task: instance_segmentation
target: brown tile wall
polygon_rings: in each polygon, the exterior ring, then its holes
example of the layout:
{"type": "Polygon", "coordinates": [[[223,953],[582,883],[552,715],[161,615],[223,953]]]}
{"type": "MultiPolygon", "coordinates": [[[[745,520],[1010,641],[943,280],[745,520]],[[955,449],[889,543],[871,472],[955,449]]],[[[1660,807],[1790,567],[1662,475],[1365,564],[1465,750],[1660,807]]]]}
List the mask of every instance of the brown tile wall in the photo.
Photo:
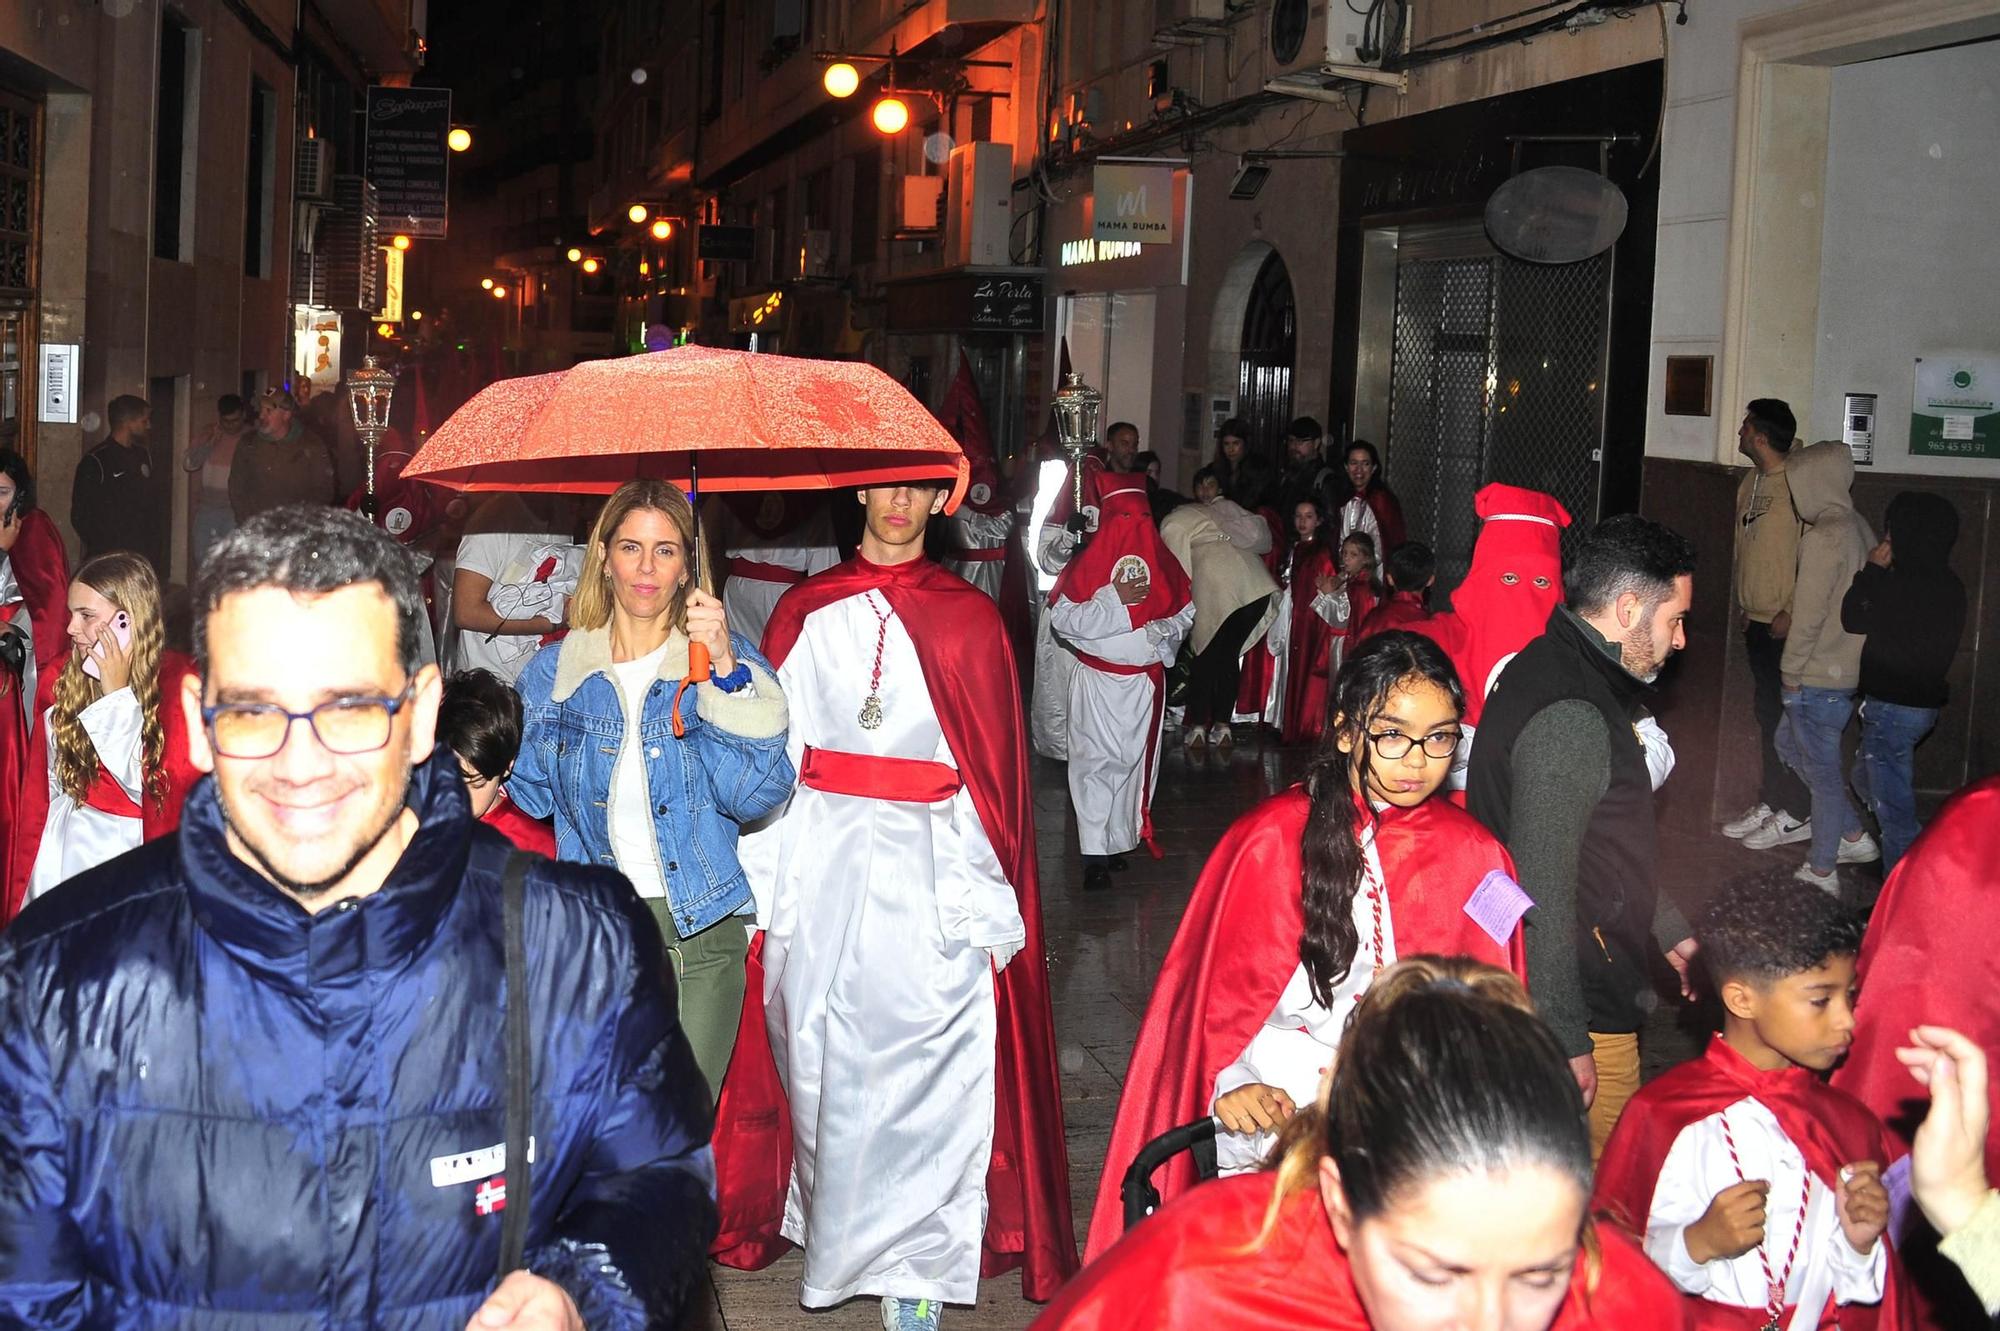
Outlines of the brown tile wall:
{"type": "MultiPolygon", "coordinates": [[[[1664,686],[1658,713],[1677,750],[1677,770],[1661,796],[1662,821],[1685,831],[1703,831],[1752,802],[1758,779],[1751,687],[1731,592],[1733,498],[1740,471],[1720,465],[1648,458],[1644,467],[1642,513],[1675,528],[1695,542],[1701,555],[1688,646],[1664,686]]],[[[1856,478],[1857,508],[1878,531],[1889,501],[1901,490],[1924,489],[1944,495],[1957,506],[1962,524],[1952,563],[1968,589],[1968,622],[1951,679],[1951,699],[1934,733],[1917,752],[1916,779],[1920,800],[1931,805],[1969,781],[2000,770],[2000,480],[1862,472],[1856,478]]]]}

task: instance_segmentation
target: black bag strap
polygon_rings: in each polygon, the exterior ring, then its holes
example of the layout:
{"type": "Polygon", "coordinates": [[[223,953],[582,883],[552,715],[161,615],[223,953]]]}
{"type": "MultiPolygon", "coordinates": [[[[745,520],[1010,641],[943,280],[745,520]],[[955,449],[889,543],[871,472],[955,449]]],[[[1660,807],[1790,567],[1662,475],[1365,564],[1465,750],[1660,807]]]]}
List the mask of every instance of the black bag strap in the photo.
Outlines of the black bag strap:
{"type": "Polygon", "coordinates": [[[504,1184],[506,1205],[502,1214],[499,1278],[523,1267],[528,1224],[531,1165],[528,1156],[531,1130],[530,1113],[534,1080],[528,1016],[524,923],[525,893],[530,857],[519,851],[510,852],[503,874],[503,906],[505,989],[504,1033],[507,1083],[504,1184]]]}

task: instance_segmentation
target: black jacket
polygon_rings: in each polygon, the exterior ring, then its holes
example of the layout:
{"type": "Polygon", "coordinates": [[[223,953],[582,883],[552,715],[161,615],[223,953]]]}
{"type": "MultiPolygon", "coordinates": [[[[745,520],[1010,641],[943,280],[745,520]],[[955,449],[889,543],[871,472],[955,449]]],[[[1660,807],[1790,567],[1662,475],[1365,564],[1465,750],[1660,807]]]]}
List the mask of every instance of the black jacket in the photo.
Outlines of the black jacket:
{"type": "Polygon", "coordinates": [[[1927,492],[1902,492],[1889,505],[1885,525],[1892,552],[1892,567],[1865,564],[1856,574],[1841,606],[1842,627],[1849,633],[1866,635],[1860,667],[1860,688],[1865,697],[1916,708],[1942,708],[1948,699],[1947,677],[1962,637],[1966,612],[1965,586],[1948,565],[1960,524],[1956,508],[1942,496],[1927,492]]]}
{"type": "Polygon", "coordinates": [[[163,508],[157,487],[168,482],[156,476],[150,452],[144,445],[126,445],[108,437],[79,460],[73,480],[71,522],[81,539],[83,559],[120,549],[135,552],[162,566],[167,554],[160,539],[163,508]]]}
{"type": "Polygon", "coordinates": [[[1473,746],[1467,784],[1467,808],[1508,846],[1524,889],[1538,904],[1526,917],[1529,985],[1538,1007],[1570,1056],[1589,1052],[1588,1032],[1630,1033],[1643,1023],[1642,993],[1649,987],[1658,898],[1654,877],[1656,835],[1653,793],[1642,744],[1634,728],[1651,687],[1625,670],[1612,646],[1568,609],[1558,605],[1541,635],[1507,664],[1486,701],[1473,746]]]}
{"type": "MultiPolygon", "coordinates": [[[[472,823],[454,757],[443,747],[411,780],[421,827],[379,892],[309,915],[228,850],[212,778],[195,786],[178,833],[126,854],[32,902],[0,940],[0,1327],[250,1327],[263,1331],[461,1331],[495,1281],[502,1215],[490,1205],[505,1135],[506,1077],[500,875],[510,850],[495,831],[472,823]]],[[[528,886],[525,944],[535,1079],[528,1266],[569,1290],[591,1331],[637,1331],[673,1324],[716,1228],[708,1091],[677,1022],[673,982],[656,924],[617,873],[537,859],[528,886]]]]}

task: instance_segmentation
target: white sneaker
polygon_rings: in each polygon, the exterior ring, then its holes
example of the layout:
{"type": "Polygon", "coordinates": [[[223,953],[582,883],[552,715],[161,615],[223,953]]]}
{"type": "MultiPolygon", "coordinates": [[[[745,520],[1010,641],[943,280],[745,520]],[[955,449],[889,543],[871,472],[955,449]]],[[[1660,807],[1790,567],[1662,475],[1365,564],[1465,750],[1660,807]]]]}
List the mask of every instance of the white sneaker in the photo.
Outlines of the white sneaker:
{"type": "Polygon", "coordinates": [[[1787,812],[1780,811],[1775,813],[1760,827],[1742,838],[1742,845],[1753,850],[1764,850],[1783,845],[1809,841],[1812,835],[1810,819],[1796,820],[1787,812]]]}
{"type": "Polygon", "coordinates": [[[937,1331],[943,1305],[937,1300],[900,1299],[893,1297],[884,1297],[880,1300],[883,1331],[937,1331]]]}
{"type": "Polygon", "coordinates": [[[1880,858],[1879,848],[1875,840],[1864,831],[1859,837],[1853,840],[1843,839],[1839,844],[1837,858],[1838,864],[1857,864],[1874,862],[1880,858]]]}
{"type": "Polygon", "coordinates": [[[1809,863],[1803,863],[1795,874],[1797,880],[1814,885],[1830,895],[1838,896],[1840,890],[1839,877],[1837,869],[1822,875],[1813,869],[1809,863]]]}
{"type": "Polygon", "coordinates": [[[1206,744],[1206,733],[1203,727],[1196,725],[1187,727],[1183,735],[1183,745],[1189,749],[1195,749],[1204,748],[1206,744]]]}
{"type": "Polygon", "coordinates": [[[1739,817],[1723,825],[1720,830],[1722,835],[1731,839],[1741,840],[1759,828],[1772,817],[1773,811],[1767,804],[1759,802],[1739,817]]]}
{"type": "Polygon", "coordinates": [[[1226,723],[1217,723],[1210,726],[1208,732],[1209,742],[1213,745],[1226,745],[1233,744],[1233,736],[1230,725],[1226,723]]]}

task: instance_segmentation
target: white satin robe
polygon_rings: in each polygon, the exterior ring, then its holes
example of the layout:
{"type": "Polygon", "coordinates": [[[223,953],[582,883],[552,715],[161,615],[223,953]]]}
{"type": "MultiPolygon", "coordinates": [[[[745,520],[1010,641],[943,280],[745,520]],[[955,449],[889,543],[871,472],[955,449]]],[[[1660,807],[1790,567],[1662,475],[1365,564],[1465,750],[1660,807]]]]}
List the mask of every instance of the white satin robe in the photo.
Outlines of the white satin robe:
{"type": "MultiPolygon", "coordinates": [[[[728,560],[742,559],[789,569],[808,577],[836,566],[841,560],[830,517],[820,510],[798,528],[766,539],[747,527],[735,528],[724,553],[728,560]]],[[[777,601],[793,584],[732,573],[724,585],[723,602],[729,627],[759,645],[777,601]]]]}
{"type": "MultiPolygon", "coordinates": [[[[767,1032],[793,1118],[795,1159],[782,1233],[805,1250],[801,1303],[816,1309],[864,1294],[975,1303],[987,1210],[986,1179],[994,1131],[996,1015],[993,973],[1025,944],[1025,928],[1014,894],[966,790],[930,806],[830,793],[799,785],[786,807],[743,836],[739,848],[763,928],[767,1032]]],[[[806,747],[961,765],[942,734],[911,638],[893,613],[883,640],[880,729],[859,727],[885,601],[878,590],[814,610],[777,675],[791,707],[788,753],[798,765],[806,747]]]]}
{"type": "MultiPolygon", "coordinates": [[[[49,811],[29,881],[27,897],[32,901],[70,878],[143,844],[142,818],[108,813],[73,801],[59,786],[52,752],[48,760],[49,811]]],[[[135,803],[141,802],[143,776],[142,711],[129,686],[94,701],[77,717],[97,752],[100,762],[135,803]]],[[[52,708],[44,714],[42,734],[53,736],[52,708]]]]}
{"type": "MultiPolygon", "coordinates": [[[[1010,511],[988,514],[962,507],[948,519],[948,527],[955,545],[958,549],[983,551],[1005,549],[1014,528],[1014,514],[1010,511]]],[[[1001,597],[1005,566],[1005,559],[965,560],[946,557],[943,561],[946,568],[978,587],[997,602],[1001,597]]]]}
{"type": "MultiPolygon", "coordinates": [[[[1141,843],[1142,809],[1156,787],[1162,731],[1156,711],[1156,683],[1146,674],[1113,674],[1080,661],[1071,676],[1067,710],[1069,730],[1067,776],[1083,855],[1106,856],[1133,850],[1141,843]]],[[[1170,665],[1193,622],[1192,602],[1176,615],[1135,628],[1113,585],[1106,584],[1087,603],[1058,598],[1047,613],[1054,634],[1081,651],[1117,665],[1170,665]]]]}
{"type": "MultiPolygon", "coordinates": [[[[1045,591],[1037,597],[1033,682],[1028,714],[1030,744],[1036,753],[1059,762],[1069,758],[1068,740],[1068,703],[1072,679],[1079,667],[1073,652],[1059,642],[1050,621],[1045,591]]],[[[1078,543],[1059,523],[1041,527],[1036,544],[1037,565],[1044,577],[1052,580],[1075,554],[1078,543]]]]}

